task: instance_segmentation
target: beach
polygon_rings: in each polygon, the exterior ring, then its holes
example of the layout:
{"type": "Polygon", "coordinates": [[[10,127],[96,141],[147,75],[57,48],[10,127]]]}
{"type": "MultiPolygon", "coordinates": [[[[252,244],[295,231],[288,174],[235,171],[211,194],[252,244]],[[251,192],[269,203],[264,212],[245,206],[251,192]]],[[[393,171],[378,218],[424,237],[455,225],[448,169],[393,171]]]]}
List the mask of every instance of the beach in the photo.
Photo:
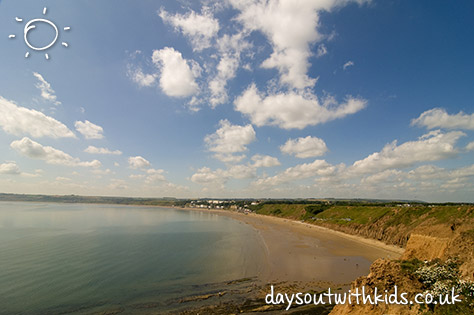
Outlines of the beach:
{"type": "Polygon", "coordinates": [[[262,238],[265,249],[265,268],[258,277],[263,283],[284,282],[299,282],[303,287],[305,283],[317,283],[326,288],[331,285],[346,285],[358,277],[368,274],[371,263],[379,258],[396,259],[400,257],[403,252],[402,248],[385,244],[381,242],[343,233],[325,228],[297,221],[251,213],[245,214],[233,211],[188,208],[184,210],[210,212],[229,217],[239,221],[243,224],[249,224],[257,231],[262,238]]]}

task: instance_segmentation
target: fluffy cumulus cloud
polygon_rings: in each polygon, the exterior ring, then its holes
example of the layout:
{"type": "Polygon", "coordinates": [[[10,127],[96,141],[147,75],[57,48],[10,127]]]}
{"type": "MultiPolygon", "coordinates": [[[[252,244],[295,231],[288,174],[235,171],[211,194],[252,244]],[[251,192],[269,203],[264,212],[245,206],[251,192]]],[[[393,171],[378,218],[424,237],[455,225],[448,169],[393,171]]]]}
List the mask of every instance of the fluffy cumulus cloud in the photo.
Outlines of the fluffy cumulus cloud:
{"type": "Polygon", "coordinates": [[[472,142],[471,142],[467,144],[465,149],[468,151],[474,151],[474,141],[472,142]]]}
{"type": "Polygon", "coordinates": [[[471,181],[474,176],[474,165],[466,166],[453,169],[447,169],[428,164],[420,166],[410,171],[404,171],[392,169],[385,170],[363,178],[360,182],[359,188],[366,188],[370,189],[374,192],[378,191],[382,187],[386,190],[391,192],[402,191],[405,195],[408,193],[421,192],[431,194],[439,194],[445,192],[452,193],[456,191],[465,190],[469,191],[474,187],[471,181]]]}
{"type": "Polygon", "coordinates": [[[234,165],[226,169],[218,169],[214,171],[207,167],[204,167],[197,170],[195,174],[192,175],[191,180],[196,183],[208,185],[222,185],[226,183],[229,179],[247,179],[252,178],[256,176],[256,170],[254,166],[241,164],[239,165],[234,165]]]}
{"type": "Polygon", "coordinates": [[[103,148],[92,146],[88,146],[84,151],[84,152],[92,154],[112,155],[120,155],[123,153],[119,150],[113,150],[113,151],[107,148],[103,148]]]}
{"type": "Polygon", "coordinates": [[[27,134],[33,137],[38,138],[42,137],[61,138],[66,137],[73,138],[75,137],[74,133],[63,124],[55,119],[44,114],[38,111],[18,106],[11,101],[9,101],[0,96],[0,127],[7,133],[19,136],[27,134]]]}
{"type": "Polygon", "coordinates": [[[426,127],[429,129],[439,128],[452,129],[457,129],[474,130],[474,114],[466,114],[462,112],[452,115],[448,114],[445,109],[439,108],[435,108],[424,112],[417,118],[412,121],[412,125],[416,125],[426,127]]]}
{"type": "Polygon", "coordinates": [[[41,91],[41,97],[45,100],[50,102],[56,105],[60,105],[62,103],[58,101],[57,102],[57,97],[55,94],[55,92],[51,87],[50,83],[47,82],[42,75],[36,72],[33,72],[33,74],[36,78],[38,81],[35,86],[41,91]]]}
{"type": "Polygon", "coordinates": [[[251,159],[253,162],[253,166],[257,168],[264,167],[271,167],[278,166],[281,164],[277,158],[270,156],[266,155],[262,155],[256,154],[258,155],[254,155],[251,159]]]}
{"type": "Polygon", "coordinates": [[[389,182],[398,181],[400,180],[400,176],[402,172],[398,170],[389,169],[391,170],[385,170],[383,171],[366,177],[361,180],[361,183],[366,184],[377,185],[381,183],[385,183],[389,182]]]}
{"type": "Polygon", "coordinates": [[[219,169],[217,171],[213,171],[208,167],[202,167],[197,170],[191,177],[191,181],[202,184],[217,183],[221,183],[225,180],[223,174],[223,170],[219,169]]]}
{"type": "Polygon", "coordinates": [[[103,137],[103,128],[99,126],[94,124],[87,120],[83,121],[85,122],[80,121],[76,121],[75,123],[75,127],[77,131],[83,135],[86,139],[102,139],[103,137]]]}
{"type": "Polygon", "coordinates": [[[315,160],[314,162],[301,164],[288,168],[284,171],[275,175],[276,176],[262,178],[253,183],[254,186],[275,186],[280,184],[294,181],[313,177],[318,176],[328,176],[334,174],[336,171],[336,167],[330,164],[324,160],[315,160]]]}
{"type": "Polygon", "coordinates": [[[428,164],[429,165],[423,165],[416,168],[407,172],[407,178],[414,180],[424,180],[422,181],[430,180],[439,179],[445,176],[446,171],[442,168],[437,166],[428,164]]]}
{"type": "Polygon", "coordinates": [[[0,174],[7,175],[17,175],[21,174],[20,170],[18,166],[15,162],[8,162],[0,164],[0,174]]]}
{"type": "Polygon", "coordinates": [[[44,146],[32,140],[27,137],[22,138],[24,139],[13,141],[10,146],[15,150],[21,154],[30,158],[44,160],[47,164],[70,166],[74,167],[76,166],[97,168],[101,166],[100,161],[96,160],[91,161],[87,162],[80,161],[78,158],[74,158],[68,154],[64,152],[54,148],[50,146],[44,146]]]}
{"type": "Polygon", "coordinates": [[[225,162],[231,162],[240,161],[244,157],[232,155],[235,153],[243,152],[247,150],[247,145],[256,140],[256,133],[251,124],[245,126],[233,125],[227,120],[221,120],[219,123],[220,127],[215,133],[206,136],[204,140],[210,151],[216,153],[215,157],[225,162]]]}
{"type": "Polygon", "coordinates": [[[165,171],[161,169],[148,169],[146,172],[147,174],[145,178],[146,178],[146,182],[149,183],[159,182],[166,181],[166,179],[164,175],[165,171]]]}
{"type": "Polygon", "coordinates": [[[350,168],[350,172],[357,173],[372,173],[389,169],[402,168],[410,167],[420,162],[435,161],[451,158],[457,155],[460,151],[455,146],[458,139],[466,135],[462,132],[458,131],[454,131],[446,133],[436,130],[422,136],[417,140],[406,142],[397,146],[397,141],[387,144],[380,152],[376,152],[361,160],[355,162],[350,168]]]}
{"type": "Polygon", "coordinates": [[[200,72],[201,70],[198,64],[192,61],[188,61],[182,57],[181,53],[173,48],[166,47],[162,49],[153,51],[152,60],[155,65],[161,70],[159,83],[161,88],[166,95],[173,97],[187,97],[197,93],[199,89],[198,85],[195,79],[200,76],[200,72]]]}
{"type": "Polygon", "coordinates": [[[280,93],[265,95],[259,92],[255,84],[252,84],[236,99],[234,104],[236,110],[249,117],[256,126],[273,125],[286,129],[302,129],[308,126],[320,124],[355,113],[365,108],[367,102],[363,99],[348,97],[344,103],[338,104],[333,97],[329,97],[321,101],[314,95],[310,94],[302,94],[294,92],[280,93]]]}
{"type": "Polygon", "coordinates": [[[474,164],[472,165],[464,166],[459,168],[451,169],[447,169],[443,168],[433,165],[423,165],[412,170],[401,174],[403,177],[410,180],[422,182],[429,182],[434,184],[438,181],[444,184],[450,181],[453,182],[457,182],[464,181],[470,177],[474,177],[474,164]]]}
{"type": "Polygon", "coordinates": [[[248,179],[256,177],[258,168],[267,168],[281,165],[277,158],[266,155],[260,155],[258,154],[251,157],[252,163],[232,165],[228,165],[227,169],[220,169],[213,170],[208,167],[203,167],[197,170],[191,177],[191,181],[204,185],[219,186],[223,188],[226,182],[231,179],[248,179]]]}
{"type": "Polygon", "coordinates": [[[185,14],[170,14],[163,9],[159,13],[159,15],[165,23],[172,25],[177,31],[180,31],[190,40],[195,51],[200,51],[211,46],[211,41],[217,34],[219,30],[219,23],[217,19],[213,17],[211,11],[206,7],[204,7],[201,14],[191,10],[185,14]]]}
{"type": "Polygon", "coordinates": [[[130,79],[137,84],[142,87],[149,87],[154,85],[156,81],[156,79],[158,75],[156,74],[157,73],[149,74],[144,73],[142,69],[138,67],[136,67],[132,65],[128,65],[128,70],[127,74],[130,79]]]}
{"type": "Polygon", "coordinates": [[[325,154],[328,150],[326,144],[322,139],[315,137],[308,136],[304,138],[293,139],[289,139],[285,144],[280,147],[281,152],[286,154],[293,155],[299,158],[305,158],[321,156],[325,154]]]}
{"type": "MultiPolygon", "coordinates": [[[[231,4],[240,12],[237,19],[247,30],[262,32],[272,44],[273,51],[270,57],[264,61],[261,66],[265,68],[276,68],[280,74],[280,82],[294,88],[300,89],[315,85],[316,79],[308,77],[307,72],[310,65],[308,58],[312,56],[310,44],[321,41],[325,36],[317,30],[320,23],[320,12],[329,11],[338,6],[344,5],[352,1],[327,0],[329,1],[309,0],[271,0],[267,1],[253,0],[244,1],[230,0],[231,4]]],[[[361,3],[366,1],[356,1],[361,3]]]]}
{"type": "Polygon", "coordinates": [[[211,92],[211,96],[210,101],[212,108],[220,104],[225,103],[228,99],[226,88],[227,81],[235,76],[236,71],[238,67],[239,63],[238,59],[229,56],[225,56],[221,58],[217,67],[218,73],[216,77],[212,79],[209,83],[209,88],[211,92]]]}
{"type": "Polygon", "coordinates": [[[140,156],[137,156],[133,157],[129,157],[128,159],[129,167],[133,169],[145,169],[150,167],[151,165],[151,163],[147,160],[144,158],[140,156]]]}
{"type": "Polygon", "coordinates": [[[209,81],[209,88],[211,95],[209,102],[212,108],[220,104],[227,102],[228,96],[226,86],[228,81],[234,78],[240,63],[240,57],[242,52],[250,48],[251,44],[245,40],[245,34],[241,32],[233,35],[224,35],[218,39],[217,44],[220,57],[217,67],[217,75],[209,81]]]}
{"type": "MultiPolygon", "coordinates": [[[[272,94],[267,98],[291,98],[297,103],[296,110],[293,103],[277,108],[276,117],[272,117],[272,109],[266,108],[260,110],[254,109],[243,112],[250,116],[269,116],[264,121],[270,121],[275,125],[285,125],[286,130],[293,127],[287,127],[295,120],[294,115],[302,109],[312,108],[304,121],[294,123],[300,128],[334,119],[314,108],[325,106],[313,95],[307,95],[318,79],[309,76],[310,58],[325,56],[328,52],[327,47],[321,41],[331,37],[320,32],[320,14],[354,2],[361,4],[371,0],[296,0],[231,0],[223,4],[215,3],[211,6],[203,6],[200,13],[190,9],[184,13],[171,13],[163,8],[158,13],[164,23],[171,26],[191,42],[195,59],[200,61],[201,66],[191,59],[186,59],[172,46],[153,51],[152,60],[159,70],[144,71],[142,66],[129,65],[128,75],[131,80],[143,87],[155,86],[157,81],[163,92],[170,97],[192,97],[188,103],[191,110],[198,110],[202,104],[207,104],[212,108],[229,101],[228,83],[237,76],[239,68],[251,71],[256,68],[278,70],[278,79],[271,79],[268,83],[274,87],[272,94]],[[228,9],[232,17],[227,19],[229,23],[222,27],[213,13],[228,9]],[[265,43],[249,39],[256,32],[260,33],[267,39],[265,43]],[[272,49],[269,55],[266,49],[268,43],[272,49]]],[[[353,106],[359,108],[365,106],[365,100],[348,98],[347,103],[341,104],[342,112],[331,108],[329,116],[343,117],[345,108],[350,112],[353,106]]]]}
{"type": "MultiPolygon", "coordinates": [[[[301,128],[344,116],[365,106],[364,100],[349,97],[346,102],[336,107],[333,101],[328,112],[317,110],[324,106],[325,101],[320,101],[310,92],[319,78],[309,76],[310,58],[317,58],[328,54],[328,49],[322,40],[330,40],[331,35],[323,34],[320,30],[321,25],[320,16],[322,12],[329,12],[353,2],[362,4],[370,0],[248,0],[230,0],[226,2],[206,2],[199,12],[189,8],[186,12],[171,13],[162,7],[158,13],[164,24],[171,26],[190,41],[193,48],[193,58],[200,61],[201,66],[192,59],[186,59],[176,48],[166,47],[153,51],[152,62],[160,69],[146,70],[140,65],[129,65],[128,75],[131,80],[143,87],[155,86],[158,82],[163,92],[170,97],[192,97],[187,104],[191,110],[199,110],[202,104],[207,104],[212,108],[229,102],[229,82],[239,74],[239,69],[245,69],[251,72],[258,69],[263,72],[267,69],[278,71],[277,77],[269,80],[267,84],[273,88],[271,94],[261,100],[280,98],[283,102],[293,99],[287,106],[280,104],[275,113],[269,108],[259,109],[260,104],[249,105],[250,109],[241,106],[244,114],[251,116],[264,116],[263,121],[286,128],[301,128]],[[224,11],[231,16],[225,18],[225,26],[221,26],[216,14],[224,11]],[[311,106],[308,114],[298,122],[294,116],[311,106]],[[255,32],[263,35],[264,41],[252,39],[255,32]],[[268,54],[268,44],[272,48],[268,54]]],[[[136,53],[130,58],[135,59],[136,53]]]]}

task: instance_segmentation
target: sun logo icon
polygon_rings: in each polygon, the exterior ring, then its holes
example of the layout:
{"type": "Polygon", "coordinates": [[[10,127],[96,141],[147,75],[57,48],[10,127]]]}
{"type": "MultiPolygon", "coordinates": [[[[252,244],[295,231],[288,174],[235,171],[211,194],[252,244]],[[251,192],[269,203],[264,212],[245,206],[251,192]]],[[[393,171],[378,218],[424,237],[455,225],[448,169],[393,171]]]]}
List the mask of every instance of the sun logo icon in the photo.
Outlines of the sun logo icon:
{"type": "MultiPolygon", "coordinates": [[[[59,30],[55,23],[50,20],[42,18],[37,18],[28,21],[24,27],[24,36],[23,36],[25,43],[28,47],[34,51],[46,51],[55,45],[58,39],[59,35],[59,30]],[[54,30],[54,37],[46,46],[38,47],[32,44],[31,43],[28,38],[30,31],[36,29],[37,23],[43,23],[53,28],[54,30]]],[[[19,23],[23,22],[23,18],[16,17],[15,20],[19,23]]],[[[62,29],[65,31],[69,31],[71,29],[68,25],[62,29]]],[[[66,48],[69,46],[67,42],[62,42],[62,46],[66,48]]],[[[47,15],[47,9],[45,6],[43,10],[43,15],[47,15]]],[[[13,34],[8,36],[11,39],[15,39],[17,36],[13,34]]],[[[30,52],[28,50],[25,55],[25,58],[28,58],[30,56],[30,52]]],[[[48,61],[50,58],[49,53],[45,53],[45,57],[48,61]]]]}

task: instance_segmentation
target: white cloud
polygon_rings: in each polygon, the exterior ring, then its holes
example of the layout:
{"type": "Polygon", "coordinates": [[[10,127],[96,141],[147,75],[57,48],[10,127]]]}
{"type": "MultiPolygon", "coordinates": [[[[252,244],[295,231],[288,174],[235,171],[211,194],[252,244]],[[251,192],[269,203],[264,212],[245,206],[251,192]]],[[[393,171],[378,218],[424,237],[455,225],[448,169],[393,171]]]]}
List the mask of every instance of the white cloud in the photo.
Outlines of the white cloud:
{"type": "Polygon", "coordinates": [[[88,146],[84,151],[84,152],[92,154],[114,155],[121,155],[122,153],[121,151],[117,150],[112,151],[107,148],[101,148],[93,146],[88,146]]]}
{"type": "Polygon", "coordinates": [[[446,133],[436,130],[422,136],[416,141],[411,141],[398,145],[396,140],[388,144],[379,152],[374,153],[362,160],[357,161],[350,167],[350,171],[356,173],[369,173],[381,171],[388,169],[408,167],[420,162],[441,160],[454,157],[458,154],[458,150],[454,145],[460,137],[465,136],[464,132],[455,131],[446,133]]]}
{"type": "Polygon", "coordinates": [[[272,167],[281,165],[277,158],[266,155],[262,155],[256,154],[258,155],[254,155],[251,159],[254,163],[252,166],[256,168],[265,167],[272,167]]]}
{"type": "Polygon", "coordinates": [[[103,169],[95,169],[97,170],[93,170],[92,173],[99,175],[107,175],[115,173],[113,172],[109,169],[101,170],[103,169]]]}
{"type": "Polygon", "coordinates": [[[252,178],[256,176],[256,170],[254,166],[248,165],[234,165],[229,168],[225,170],[222,169],[218,169],[214,171],[207,167],[204,167],[197,170],[195,174],[192,175],[191,180],[196,183],[203,184],[222,185],[230,179],[245,179],[252,178]]]}
{"type": "Polygon", "coordinates": [[[7,100],[0,96],[0,125],[5,132],[18,136],[28,134],[33,137],[46,137],[57,138],[66,137],[75,138],[75,134],[62,123],[53,118],[46,115],[38,111],[18,106],[12,102],[7,100]]]}
{"type": "Polygon", "coordinates": [[[183,58],[181,53],[173,48],[166,47],[162,49],[153,51],[152,60],[155,65],[161,69],[160,80],[160,87],[166,95],[173,97],[185,97],[190,96],[198,92],[199,88],[195,80],[196,78],[200,76],[200,68],[198,64],[194,62],[190,62],[183,58]],[[192,65],[192,69],[189,65],[189,62],[192,65]]]}
{"type": "Polygon", "coordinates": [[[374,174],[364,178],[360,182],[364,184],[376,185],[380,183],[385,183],[399,179],[399,176],[403,173],[401,172],[402,171],[390,169],[392,170],[385,170],[379,173],[374,174]]]}
{"type": "Polygon", "coordinates": [[[411,121],[412,125],[417,125],[426,127],[429,129],[439,128],[452,129],[459,129],[474,130],[474,114],[466,114],[461,111],[457,114],[453,115],[448,114],[445,109],[439,108],[435,108],[424,112],[417,118],[411,121]]]}
{"type": "Polygon", "coordinates": [[[474,151],[474,141],[472,142],[471,142],[467,144],[465,149],[468,151],[474,151]]]}
{"type": "Polygon", "coordinates": [[[184,15],[180,14],[171,15],[163,9],[159,12],[159,15],[165,23],[171,24],[177,30],[182,32],[191,41],[194,51],[200,51],[211,46],[211,41],[217,34],[219,30],[219,23],[217,19],[213,17],[209,9],[204,7],[201,15],[191,10],[191,11],[184,15]]]}
{"type": "Polygon", "coordinates": [[[240,179],[245,179],[252,178],[256,176],[256,171],[254,167],[250,165],[245,165],[239,164],[241,165],[234,165],[229,168],[226,172],[226,173],[229,178],[240,179]]]}
{"type": "Polygon", "coordinates": [[[423,165],[409,171],[406,175],[408,179],[417,180],[433,180],[442,178],[446,176],[446,170],[442,168],[432,165],[423,165]]]}
{"type": "MultiPolygon", "coordinates": [[[[273,49],[272,55],[261,64],[263,68],[276,68],[280,73],[280,82],[294,88],[301,89],[315,85],[316,80],[308,76],[307,72],[310,65],[308,59],[312,54],[309,44],[321,41],[325,37],[317,30],[320,23],[320,11],[329,11],[335,7],[345,5],[352,1],[339,1],[335,0],[319,1],[272,0],[266,1],[252,0],[246,1],[230,0],[231,4],[241,12],[237,18],[248,31],[260,31],[268,38],[272,45],[273,49]]],[[[356,1],[360,4],[364,1],[356,1]]]]}
{"type": "Polygon", "coordinates": [[[435,166],[431,165],[424,165],[417,168],[408,172],[407,175],[408,178],[416,180],[434,180],[436,179],[445,181],[448,180],[458,179],[467,177],[474,176],[474,164],[467,166],[463,167],[449,170],[435,166]]]}
{"type": "Polygon", "coordinates": [[[78,158],[74,158],[65,152],[61,151],[49,146],[44,146],[26,137],[22,138],[24,139],[13,141],[10,146],[18,152],[30,158],[44,160],[46,163],[55,165],[76,166],[88,167],[97,168],[101,166],[101,161],[95,160],[88,162],[81,162],[78,158]]]}
{"type": "Polygon", "coordinates": [[[75,126],[76,130],[80,133],[87,139],[102,139],[103,137],[103,128],[99,126],[94,124],[87,120],[83,121],[85,122],[77,121],[75,122],[75,126]]]}
{"type": "Polygon", "coordinates": [[[166,181],[166,179],[164,175],[165,171],[161,169],[149,169],[145,172],[147,173],[146,180],[147,183],[152,183],[158,181],[166,181]]]}
{"type": "Polygon", "coordinates": [[[227,81],[235,77],[236,71],[239,65],[239,60],[236,58],[228,56],[223,56],[220,60],[217,67],[218,75],[209,82],[209,88],[211,92],[210,103],[213,108],[219,104],[225,103],[228,99],[226,88],[227,81]]]}
{"type": "Polygon", "coordinates": [[[322,139],[315,137],[308,136],[304,138],[290,139],[283,145],[280,148],[281,152],[287,154],[294,155],[299,158],[305,158],[321,156],[325,154],[328,150],[326,144],[322,139]]]}
{"type": "Polygon", "coordinates": [[[128,161],[130,168],[135,169],[140,169],[149,168],[151,165],[151,163],[144,158],[140,156],[136,156],[134,157],[129,157],[128,161]]]}
{"type": "Polygon", "coordinates": [[[226,89],[227,82],[235,77],[240,61],[240,56],[243,51],[251,47],[250,43],[244,40],[245,34],[241,32],[230,36],[226,34],[219,38],[217,42],[220,58],[217,68],[217,75],[209,81],[209,88],[211,93],[210,102],[212,108],[218,105],[227,102],[228,96],[226,89]]]}
{"type": "Polygon", "coordinates": [[[366,106],[366,101],[358,98],[348,97],[345,103],[339,104],[331,97],[324,99],[322,103],[315,95],[301,94],[294,92],[281,93],[264,96],[259,92],[253,83],[234,101],[235,109],[240,112],[249,117],[252,122],[257,126],[270,125],[275,125],[285,129],[302,129],[308,126],[320,124],[358,112],[366,106]]]}
{"type": "Polygon", "coordinates": [[[334,174],[336,170],[336,167],[328,163],[324,160],[315,160],[314,162],[301,164],[288,168],[284,171],[274,176],[259,179],[252,184],[255,186],[274,186],[293,181],[312,177],[317,176],[328,176],[334,174]]]}
{"type": "Polygon", "coordinates": [[[242,160],[246,158],[246,155],[244,154],[238,155],[223,153],[216,153],[213,157],[225,163],[237,163],[242,161],[242,160]]]}
{"type": "Polygon", "coordinates": [[[227,181],[231,179],[248,179],[256,177],[257,168],[278,166],[280,163],[277,158],[265,155],[254,155],[252,158],[253,164],[241,164],[229,166],[227,169],[216,169],[214,171],[207,167],[203,167],[199,169],[192,175],[191,180],[196,183],[207,185],[216,185],[222,188],[227,181]]]}
{"type": "Polygon", "coordinates": [[[58,101],[57,102],[57,97],[55,94],[55,92],[51,87],[50,83],[49,83],[44,79],[42,75],[36,72],[33,72],[33,74],[38,80],[39,82],[34,86],[37,88],[41,91],[41,97],[46,100],[56,105],[60,105],[62,103],[58,101]]]}
{"type": "Polygon", "coordinates": [[[109,189],[116,190],[125,190],[129,188],[126,182],[126,181],[119,179],[112,179],[110,182],[110,184],[108,186],[109,189]]]}
{"type": "Polygon", "coordinates": [[[202,167],[196,171],[196,173],[191,176],[191,181],[202,184],[218,183],[222,183],[226,181],[226,179],[224,175],[223,174],[223,170],[219,169],[213,172],[210,168],[206,167],[202,167]]]}
{"type": "Polygon", "coordinates": [[[9,175],[17,175],[21,174],[20,170],[18,166],[15,162],[5,162],[7,163],[0,164],[0,174],[9,175]]]}
{"type": "Polygon", "coordinates": [[[343,70],[345,70],[350,67],[354,66],[354,62],[352,61],[347,61],[343,66],[343,70]]]}
{"type": "Polygon", "coordinates": [[[143,174],[132,174],[128,176],[130,177],[128,178],[136,180],[139,179],[144,179],[145,177],[145,175],[143,174]]]}
{"type": "Polygon", "coordinates": [[[473,165],[463,167],[456,169],[450,171],[450,175],[455,178],[460,178],[474,176],[474,164],[471,164],[473,165]]]}
{"type": "Polygon", "coordinates": [[[231,159],[230,155],[234,153],[243,152],[247,150],[247,145],[256,140],[256,134],[251,124],[245,126],[233,125],[227,120],[221,120],[219,123],[220,127],[215,133],[206,136],[204,140],[210,151],[216,153],[215,157],[225,162],[231,159]]]}
{"type": "Polygon", "coordinates": [[[155,84],[157,76],[158,75],[154,73],[152,74],[145,74],[141,68],[139,67],[134,67],[130,65],[129,64],[127,74],[129,78],[140,86],[143,87],[149,87],[155,84]]]}
{"type": "Polygon", "coordinates": [[[318,46],[317,50],[316,57],[321,57],[327,54],[328,53],[327,50],[326,46],[323,44],[322,44],[318,46]]]}

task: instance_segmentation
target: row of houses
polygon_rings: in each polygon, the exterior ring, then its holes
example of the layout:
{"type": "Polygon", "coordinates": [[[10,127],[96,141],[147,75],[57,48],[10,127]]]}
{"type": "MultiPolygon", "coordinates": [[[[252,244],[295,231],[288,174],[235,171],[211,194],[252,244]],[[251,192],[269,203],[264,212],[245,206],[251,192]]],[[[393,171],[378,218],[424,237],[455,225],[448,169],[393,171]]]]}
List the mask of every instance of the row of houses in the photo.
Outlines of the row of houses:
{"type": "Polygon", "coordinates": [[[201,199],[197,200],[193,200],[189,202],[186,206],[191,208],[214,209],[227,209],[235,211],[246,212],[251,212],[248,206],[255,206],[260,203],[257,201],[253,201],[245,202],[233,200],[218,200],[210,199],[206,200],[201,199]]]}

